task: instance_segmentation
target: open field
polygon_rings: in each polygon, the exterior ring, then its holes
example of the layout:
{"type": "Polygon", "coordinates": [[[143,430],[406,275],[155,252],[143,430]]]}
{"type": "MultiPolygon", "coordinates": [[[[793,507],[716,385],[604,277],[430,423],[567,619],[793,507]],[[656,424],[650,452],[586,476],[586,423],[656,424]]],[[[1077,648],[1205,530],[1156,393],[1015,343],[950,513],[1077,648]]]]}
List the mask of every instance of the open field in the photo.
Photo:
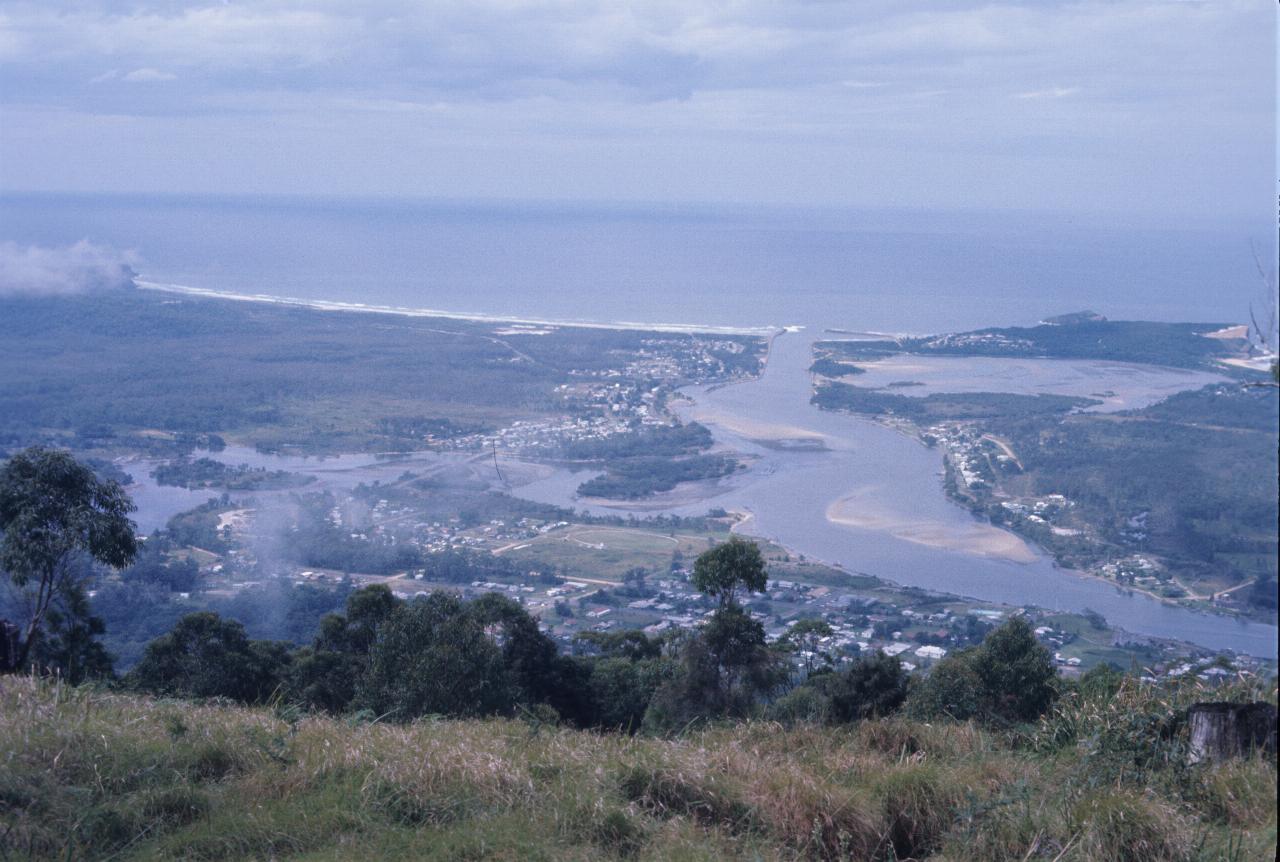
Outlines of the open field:
{"type": "Polygon", "coordinates": [[[640,567],[653,574],[661,574],[667,572],[676,551],[690,564],[695,556],[706,550],[713,539],[722,540],[725,534],[700,534],[678,531],[671,535],[638,528],[605,528],[589,525],[579,525],[547,534],[503,550],[502,555],[516,561],[554,567],[571,577],[590,577],[621,582],[621,577],[627,570],[640,567]]]}

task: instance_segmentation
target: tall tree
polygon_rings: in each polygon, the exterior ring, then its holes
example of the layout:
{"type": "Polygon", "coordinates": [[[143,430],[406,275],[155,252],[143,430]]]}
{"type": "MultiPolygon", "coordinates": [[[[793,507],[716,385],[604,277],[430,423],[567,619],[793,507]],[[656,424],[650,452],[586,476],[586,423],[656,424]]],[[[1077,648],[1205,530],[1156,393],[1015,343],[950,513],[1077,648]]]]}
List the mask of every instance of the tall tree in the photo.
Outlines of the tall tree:
{"type": "Polygon", "coordinates": [[[12,668],[24,668],[55,604],[81,588],[83,567],[76,566],[85,556],[118,569],[131,563],[137,551],[134,523],[126,516],[135,508],[117,481],[99,479],[91,469],[66,452],[34,446],[13,456],[0,470],[0,565],[18,594],[25,618],[19,621],[20,639],[11,663],[12,668]]]}
{"type": "Polygon", "coordinates": [[[362,707],[406,721],[428,714],[464,717],[509,713],[515,704],[515,686],[504,663],[501,649],[487,636],[482,622],[455,596],[438,590],[427,597],[401,604],[379,628],[366,669],[357,686],[356,703],[362,707]]]}
{"type": "Polygon", "coordinates": [[[767,583],[767,574],[764,560],[756,544],[733,535],[729,540],[703,553],[696,559],[691,579],[694,586],[700,591],[718,600],[721,610],[734,605],[736,594],[739,589],[756,592],[764,591],[767,583]]]}

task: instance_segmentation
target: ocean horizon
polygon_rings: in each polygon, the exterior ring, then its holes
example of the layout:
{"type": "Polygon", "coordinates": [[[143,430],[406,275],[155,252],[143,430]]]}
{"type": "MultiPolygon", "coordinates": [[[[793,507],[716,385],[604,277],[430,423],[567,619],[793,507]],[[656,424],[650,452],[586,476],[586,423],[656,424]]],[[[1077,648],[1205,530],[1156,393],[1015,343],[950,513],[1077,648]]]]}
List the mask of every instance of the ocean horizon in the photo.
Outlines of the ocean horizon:
{"type": "Polygon", "coordinates": [[[1031,213],[541,203],[7,193],[0,196],[0,241],[55,247],[85,240],[131,254],[142,280],[211,292],[355,306],[375,306],[499,320],[740,330],[796,326],[904,333],[938,332],[1001,325],[1026,325],[1055,314],[1090,309],[1112,318],[1225,323],[1247,322],[1250,308],[1264,293],[1255,260],[1274,257],[1265,225],[1137,226],[1031,213]]]}

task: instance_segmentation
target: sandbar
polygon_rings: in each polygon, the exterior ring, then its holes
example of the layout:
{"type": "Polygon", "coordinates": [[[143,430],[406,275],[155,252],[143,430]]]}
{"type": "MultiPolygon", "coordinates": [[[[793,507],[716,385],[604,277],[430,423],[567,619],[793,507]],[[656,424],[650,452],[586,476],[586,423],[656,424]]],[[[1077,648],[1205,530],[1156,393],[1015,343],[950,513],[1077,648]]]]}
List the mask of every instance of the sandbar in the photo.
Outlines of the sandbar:
{"type": "Polygon", "coordinates": [[[761,420],[716,409],[695,402],[685,410],[688,419],[707,424],[712,424],[748,439],[773,442],[804,441],[809,444],[825,443],[827,436],[798,426],[761,420]]]}
{"type": "Polygon", "coordinates": [[[837,500],[827,508],[826,517],[830,522],[856,528],[888,533],[897,538],[917,544],[979,556],[1023,563],[1034,563],[1039,557],[1032,547],[1017,535],[988,524],[976,522],[959,526],[915,518],[890,511],[880,506],[865,493],[859,492],[837,500]]]}

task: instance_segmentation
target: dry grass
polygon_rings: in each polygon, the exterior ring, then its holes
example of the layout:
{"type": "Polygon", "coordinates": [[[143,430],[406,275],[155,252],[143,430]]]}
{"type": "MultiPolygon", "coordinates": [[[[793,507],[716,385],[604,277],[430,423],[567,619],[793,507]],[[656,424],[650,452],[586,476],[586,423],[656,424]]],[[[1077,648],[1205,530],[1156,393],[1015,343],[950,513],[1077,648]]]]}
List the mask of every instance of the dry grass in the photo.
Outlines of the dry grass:
{"type": "Polygon", "coordinates": [[[1092,782],[1087,768],[1092,742],[1051,749],[969,725],[924,724],[892,718],[845,729],[793,728],[763,722],[711,729],[672,741],[532,727],[515,721],[437,721],[395,726],[306,717],[292,724],[267,710],[155,700],[8,677],[0,681],[0,860],[9,859],[763,859],[1047,859],[1186,860],[1270,858],[1276,835],[1274,763],[1257,758],[1212,769],[1149,771],[1092,782]]]}

